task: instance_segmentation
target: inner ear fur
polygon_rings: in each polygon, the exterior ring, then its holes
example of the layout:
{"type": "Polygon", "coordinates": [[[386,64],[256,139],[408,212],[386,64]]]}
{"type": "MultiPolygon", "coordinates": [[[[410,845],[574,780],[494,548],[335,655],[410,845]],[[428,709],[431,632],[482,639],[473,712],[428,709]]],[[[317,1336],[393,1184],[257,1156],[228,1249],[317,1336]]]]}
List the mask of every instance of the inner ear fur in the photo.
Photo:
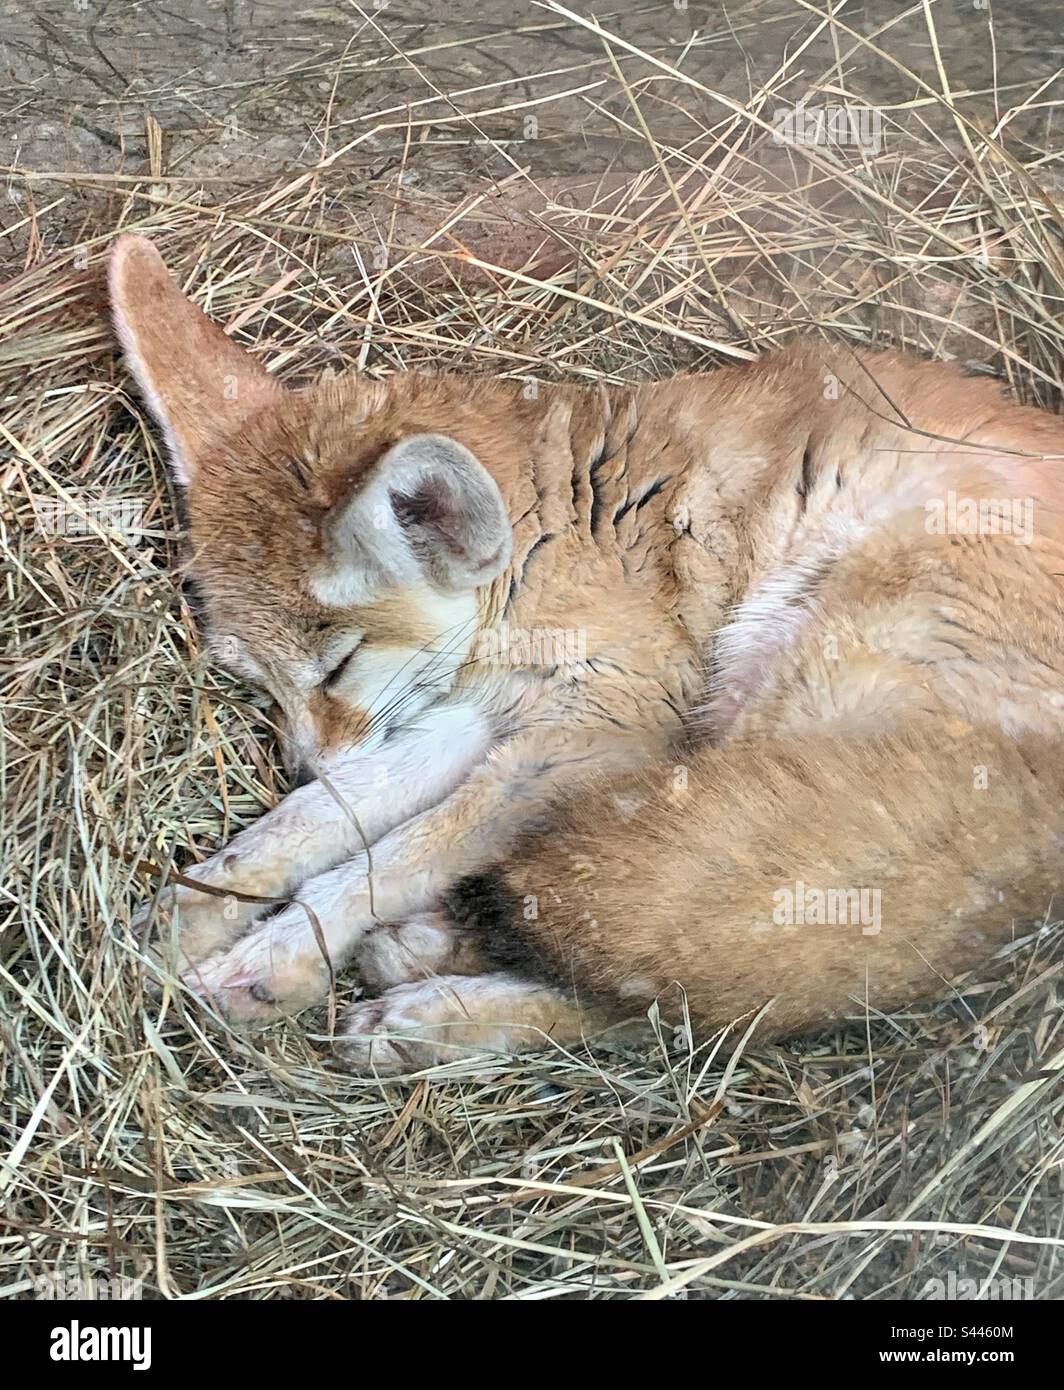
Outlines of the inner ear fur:
{"type": "Polygon", "coordinates": [[[115,327],[132,373],[167,442],[176,479],[184,486],[191,485],[208,452],[219,440],[239,430],[250,414],[283,398],[284,390],[251,355],[237,345],[177,287],[154,244],[138,236],[122,235],[112,249],[109,267],[110,297],[115,327]]]}
{"type": "Polygon", "coordinates": [[[383,455],[352,499],[334,508],[325,525],[326,551],[335,573],[369,571],[402,583],[426,580],[447,591],[472,590],[491,581],[506,568],[512,551],[512,527],[497,484],[473,453],[456,440],[444,435],[418,434],[402,439],[383,455]]]}

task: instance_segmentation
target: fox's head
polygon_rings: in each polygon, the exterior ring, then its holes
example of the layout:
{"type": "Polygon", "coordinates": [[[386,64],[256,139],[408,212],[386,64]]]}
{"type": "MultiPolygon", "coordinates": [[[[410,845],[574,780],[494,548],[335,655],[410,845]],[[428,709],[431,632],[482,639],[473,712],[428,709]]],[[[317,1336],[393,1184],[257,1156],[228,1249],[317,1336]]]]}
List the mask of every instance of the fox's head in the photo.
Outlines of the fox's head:
{"type": "Polygon", "coordinates": [[[177,289],[154,246],[139,237],[123,236],[113,250],[109,281],[116,328],[133,374],[164,435],[176,481],[184,492],[189,548],[187,565],[204,602],[211,649],[220,662],[270,696],[288,770],[301,781],[313,776],[338,753],[401,728],[453,684],[474,643],[492,583],[508,568],[512,526],[498,484],[476,455],[500,451],[499,424],[506,419],[508,439],[520,438],[520,393],[498,409],[494,436],[467,385],[465,397],[452,379],[409,375],[382,384],[353,376],[288,391],[177,289]]]}

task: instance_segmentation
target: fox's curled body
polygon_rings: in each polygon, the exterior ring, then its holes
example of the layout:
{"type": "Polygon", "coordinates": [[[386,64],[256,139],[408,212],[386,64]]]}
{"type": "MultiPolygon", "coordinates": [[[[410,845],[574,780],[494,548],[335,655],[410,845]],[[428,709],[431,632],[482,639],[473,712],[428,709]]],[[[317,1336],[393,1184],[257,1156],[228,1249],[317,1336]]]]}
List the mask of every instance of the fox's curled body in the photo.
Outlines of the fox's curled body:
{"type": "Polygon", "coordinates": [[[351,1065],[395,1070],[479,1051],[576,1039],[591,1023],[644,1011],[654,999],[710,1030],[769,1005],[762,1027],[778,1034],[903,1003],[937,989],[1050,907],[1058,887],[1064,800],[1062,424],[1051,415],[1007,402],[997,385],[943,365],[810,343],[737,367],[630,388],[539,386],[443,375],[352,376],[287,393],[181,296],[147,243],[123,237],[111,268],[116,321],[134,372],[163,427],[187,498],[190,556],[217,647],[235,670],[271,693],[288,764],[314,777],[191,874],[235,893],[294,899],[261,923],[247,902],[236,913],[189,887],[161,899],[187,980],[238,1018],[268,1018],[324,998],[334,971],[352,959],[377,996],[350,1009],[341,1046],[351,1065]]]}

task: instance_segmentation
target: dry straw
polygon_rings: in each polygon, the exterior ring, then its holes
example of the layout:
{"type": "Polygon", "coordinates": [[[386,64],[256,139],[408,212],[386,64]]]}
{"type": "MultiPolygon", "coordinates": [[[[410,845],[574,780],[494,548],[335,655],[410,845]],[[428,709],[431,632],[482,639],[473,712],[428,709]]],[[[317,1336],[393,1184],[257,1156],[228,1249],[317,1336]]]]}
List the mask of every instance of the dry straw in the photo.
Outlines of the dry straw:
{"type": "Polygon", "coordinates": [[[150,886],[130,865],[205,852],[284,791],[248,694],[209,666],[176,574],[178,524],[159,446],[116,358],[102,309],[99,266],[118,226],[151,235],[194,296],[288,381],[327,367],[385,372],[423,363],[528,377],[628,380],[758,352],[804,331],[958,357],[1003,375],[1021,396],[1056,407],[1062,357],[1062,220],[1051,190],[1055,158],[1031,134],[1045,129],[1048,94],[954,91],[936,43],[937,83],[921,82],[892,55],[890,23],[869,38],[801,3],[790,58],[742,100],[705,89],[676,55],[647,54],[555,4],[542,22],[598,33],[597,59],[570,77],[564,98],[615,129],[625,159],[572,209],[559,184],[522,172],[519,148],[503,151],[511,173],[447,207],[403,194],[404,153],[367,193],[349,175],[370,135],[406,150],[427,135],[492,142],[493,114],[552,116],[535,74],[463,101],[427,100],[331,130],[321,159],[266,185],[188,179],[157,177],[19,173],[25,265],[0,291],[3,509],[3,932],[0,938],[0,1289],[26,1297],[44,1276],[140,1279],[145,1297],[350,1298],[917,1297],[950,1277],[1022,1281],[1042,1299],[1062,1294],[1060,935],[1049,925],[1017,923],[1015,944],[937,1003],[879,1016],[782,1048],[747,1043],[744,1026],[693,1047],[682,1031],[502,1063],[487,1077],[459,1064],[396,1085],[349,1077],[332,1065],[321,1014],[249,1039],[229,1033],[181,994],[147,995],[128,916],[150,886]],[[907,96],[877,110],[877,146],[779,142],[777,109],[861,99],[846,87],[848,65],[870,55],[907,96]],[[86,212],[74,246],[44,255],[37,222],[42,206],[77,193],[86,212]],[[803,48],[829,32],[836,57],[821,74],[803,48]],[[500,205],[523,205],[519,234],[500,218],[500,205]]]}

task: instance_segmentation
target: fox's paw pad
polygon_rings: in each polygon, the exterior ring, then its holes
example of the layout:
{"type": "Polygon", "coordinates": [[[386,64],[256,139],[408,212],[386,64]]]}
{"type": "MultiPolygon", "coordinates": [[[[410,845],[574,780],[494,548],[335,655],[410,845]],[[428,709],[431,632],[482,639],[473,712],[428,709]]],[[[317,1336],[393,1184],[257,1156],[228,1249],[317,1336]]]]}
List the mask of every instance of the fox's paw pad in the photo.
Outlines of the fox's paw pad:
{"type": "Polygon", "coordinates": [[[232,1022],[249,1025],[264,1025],[285,1016],[293,1015],[318,1002],[328,994],[331,978],[328,966],[315,941],[309,950],[289,952],[265,924],[226,951],[183,970],[184,982],[195,992],[204,996],[232,1022]]]}

